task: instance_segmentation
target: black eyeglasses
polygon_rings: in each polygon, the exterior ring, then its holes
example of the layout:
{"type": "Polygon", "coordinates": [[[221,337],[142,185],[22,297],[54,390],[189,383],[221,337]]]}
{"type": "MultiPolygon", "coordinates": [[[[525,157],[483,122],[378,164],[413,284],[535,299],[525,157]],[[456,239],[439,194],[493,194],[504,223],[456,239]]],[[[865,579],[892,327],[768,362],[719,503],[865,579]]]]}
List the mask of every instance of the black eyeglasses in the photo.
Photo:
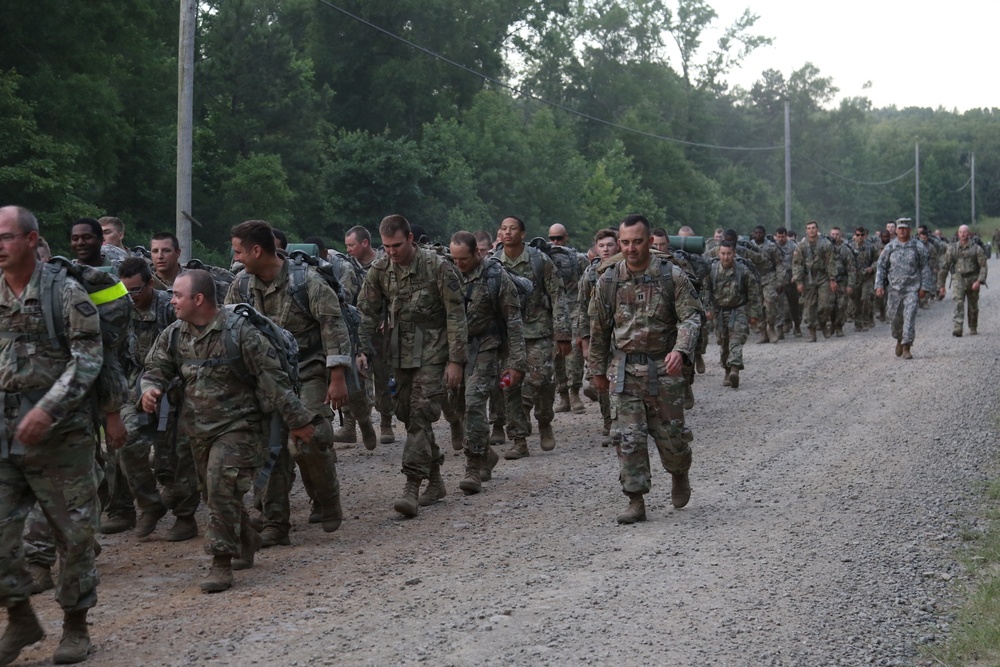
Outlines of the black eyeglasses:
{"type": "Polygon", "coordinates": [[[142,292],[148,285],[150,281],[145,281],[141,286],[134,288],[128,289],[129,294],[137,294],[142,292]]]}
{"type": "Polygon", "coordinates": [[[557,242],[564,240],[566,238],[565,235],[550,235],[549,238],[550,241],[557,242]]]}

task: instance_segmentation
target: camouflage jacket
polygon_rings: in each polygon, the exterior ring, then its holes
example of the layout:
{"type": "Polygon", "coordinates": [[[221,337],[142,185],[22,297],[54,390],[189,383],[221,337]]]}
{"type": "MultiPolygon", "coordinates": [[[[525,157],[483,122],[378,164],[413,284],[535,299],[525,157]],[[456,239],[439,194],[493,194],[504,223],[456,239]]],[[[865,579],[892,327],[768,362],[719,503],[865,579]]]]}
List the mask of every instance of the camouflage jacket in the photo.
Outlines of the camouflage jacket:
{"type": "Polygon", "coordinates": [[[860,285],[862,283],[874,279],[879,250],[873,242],[867,240],[859,245],[855,242],[854,247],[856,254],[856,263],[855,265],[857,274],[856,283],[860,285]]]}
{"type": "Polygon", "coordinates": [[[704,282],[704,289],[707,303],[715,310],[727,310],[747,306],[751,319],[762,319],[762,302],[760,285],[749,269],[738,260],[728,269],[724,268],[720,261],[713,262],[708,278],[704,282]]]}
{"type": "Polygon", "coordinates": [[[836,273],[831,276],[842,286],[853,288],[857,285],[857,259],[855,253],[849,245],[847,241],[842,240],[834,245],[835,262],[837,267],[836,273]]]}
{"type": "Polygon", "coordinates": [[[124,260],[130,256],[129,252],[119,247],[104,243],[101,247],[101,254],[104,259],[106,265],[114,267],[117,274],[117,268],[124,260]]]}
{"type": "MultiPolygon", "coordinates": [[[[144,361],[157,338],[176,318],[170,295],[160,290],[153,290],[153,300],[148,309],[143,311],[133,307],[132,312],[132,333],[130,337],[128,361],[128,373],[130,392],[134,394],[138,389],[138,382],[143,372],[144,361]]],[[[133,402],[138,400],[139,396],[135,395],[132,398],[133,402]]]]}
{"type": "Polygon", "coordinates": [[[813,244],[806,238],[799,241],[793,255],[792,282],[806,286],[820,285],[827,283],[837,275],[837,258],[832,244],[821,235],[813,244]]]}
{"type": "Polygon", "coordinates": [[[210,439],[233,431],[250,431],[262,433],[264,416],[261,404],[273,406],[289,428],[298,428],[312,421],[315,415],[304,407],[295,392],[275,349],[267,337],[248,321],[240,320],[237,338],[241,359],[212,366],[203,366],[185,362],[222,358],[226,355],[224,340],[228,306],[220,309],[216,317],[201,330],[187,322],[176,320],[157,339],[145,360],[145,373],[141,380],[141,393],[155,388],[165,391],[173,378],[180,377],[184,388],[184,405],[178,422],[186,435],[198,439],[210,439]],[[236,363],[242,364],[245,373],[237,372],[236,363]],[[255,379],[251,384],[245,380],[248,376],[255,379]]]}
{"type": "Polygon", "coordinates": [[[784,284],[784,255],[775,243],[765,238],[764,243],[758,244],[751,239],[751,243],[756,247],[763,257],[765,261],[760,265],[760,274],[762,283],[769,284],[774,282],[784,284]]]}
{"type": "Polygon", "coordinates": [[[505,367],[523,372],[527,371],[525,349],[520,310],[520,301],[513,281],[495,260],[487,259],[471,272],[461,276],[462,292],[465,304],[470,349],[469,362],[473,361],[473,345],[476,352],[499,349],[506,342],[506,358],[505,367]]]}
{"type": "Polygon", "coordinates": [[[797,246],[797,242],[791,239],[787,239],[784,245],[775,242],[776,246],[782,254],[782,258],[784,270],[784,284],[792,283],[793,259],[794,252],[797,246]]]}
{"type": "Polygon", "coordinates": [[[81,285],[71,277],[66,278],[61,300],[68,306],[63,314],[64,328],[68,346],[49,338],[41,301],[41,278],[42,264],[38,263],[28,284],[20,295],[15,295],[6,283],[0,269],[0,391],[9,394],[23,393],[53,419],[53,432],[57,434],[84,428],[91,422],[90,405],[84,400],[101,371],[104,356],[98,311],[81,285]]]}
{"type": "Polygon", "coordinates": [[[973,278],[981,283],[986,283],[988,273],[986,256],[981,247],[976,243],[970,240],[966,246],[962,246],[959,242],[950,243],[939,265],[937,280],[938,288],[945,287],[948,274],[952,273],[968,278],[973,278]]]}
{"type": "Polygon", "coordinates": [[[919,241],[911,238],[905,245],[895,238],[887,244],[878,259],[875,285],[876,289],[890,289],[900,292],[915,292],[921,289],[929,291],[934,289],[934,279],[930,268],[927,250],[919,241]]]}
{"type": "Polygon", "coordinates": [[[388,329],[386,334],[390,339],[390,350],[395,368],[407,369],[448,362],[465,364],[467,360],[468,329],[459,273],[452,263],[430,250],[418,247],[409,266],[393,264],[386,255],[373,262],[365,278],[358,304],[362,317],[360,336],[363,348],[370,349],[383,312],[383,305],[387,305],[388,329]]]}
{"type": "Polygon", "coordinates": [[[684,271],[667,260],[651,259],[649,266],[640,274],[631,274],[624,259],[605,270],[598,281],[590,306],[591,340],[588,360],[592,373],[605,375],[612,364],[615,349],[627,354],[648,354],[658,363],[671,351],[681,352],[688,360],[693,360],[703,311],[699,300],[684,271]],[[664,293],[666,284],[670,284],[670,293],[664,293]]]}
{"type": "MultiPolygon", "coordinates": [[[[306,268],[306,288],[309,311],[304,311],[289,292],[289,263],[286,259],[274,280],[269,285],[254,275],[249,276],[250,305],[292,334],[299,346],[299,376],[304,381],[318,378],[329,381],[329,368],[350,366],[353,359],[350,340],[346,324],[343,319],[339,300],[333,288],[311,267],[306,268]]],[[[242,302],[238,279],[231,284],[224,302],[228,305],[242,302]]]]}
{"type": "Polygon", "coordinates": [[[585,270],[578,283],[578,301],[576,311],[573,315],[572,328],[576,336],[580,338],[589,338],[591,325],[589,310],[595,287],[599,278],[598,268],[602,261],[598,257],[585,270]]]}
{"type": "Polygon", "coordinates": [[[494,255],[511,271],[532,281],[535,286],[523,314],[523,332],[526,340],[554,337],[558,341],[569,341],[571,337],[571,327],[566,302],[563,297],[564,287],[556,272],[555,266],[545,253],[526,245],[518,257],[510,258],[502,248],[494,255]],[[542,259],[542,284],[536,279],[530,258],[530,253],[539,253],[542,259]]]}

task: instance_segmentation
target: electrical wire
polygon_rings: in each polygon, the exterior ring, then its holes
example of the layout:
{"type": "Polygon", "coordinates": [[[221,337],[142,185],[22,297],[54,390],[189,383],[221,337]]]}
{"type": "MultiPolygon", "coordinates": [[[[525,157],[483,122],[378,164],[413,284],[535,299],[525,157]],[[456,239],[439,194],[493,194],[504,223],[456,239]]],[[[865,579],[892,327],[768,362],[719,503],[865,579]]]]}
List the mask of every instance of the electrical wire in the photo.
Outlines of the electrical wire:
{"type": "Polygon", "coordinates": [[[833,171],[804,155],[798,156],[808,161],[818,168],[844,181],[859,185],[872,186],[878,186],[890,184],[900,180],[916,170],[912,167],[900,175],[890,179],[882,181],[863,181],[857,180],[844,176],[833,171]]]}

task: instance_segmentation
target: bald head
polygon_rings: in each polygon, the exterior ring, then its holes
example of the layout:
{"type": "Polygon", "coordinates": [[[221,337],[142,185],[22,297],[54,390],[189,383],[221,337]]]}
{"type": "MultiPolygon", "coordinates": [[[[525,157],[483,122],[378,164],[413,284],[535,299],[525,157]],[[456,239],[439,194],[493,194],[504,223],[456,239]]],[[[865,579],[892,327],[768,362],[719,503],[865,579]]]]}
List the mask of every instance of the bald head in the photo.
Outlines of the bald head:
{"type": "Polygon", "coordinates": [[[568,233],[564,225],[558,223],[551,226],[548,231],[549,239],[553,244],[562,246],[568,244],[568,233]]]}
{"type": "Polygon", "coordinates": [[[967,243],[970,237],[970,229],[968,225],[961,225],[958,229],[958,238],[961,244],[964,245],[967,243]]]}

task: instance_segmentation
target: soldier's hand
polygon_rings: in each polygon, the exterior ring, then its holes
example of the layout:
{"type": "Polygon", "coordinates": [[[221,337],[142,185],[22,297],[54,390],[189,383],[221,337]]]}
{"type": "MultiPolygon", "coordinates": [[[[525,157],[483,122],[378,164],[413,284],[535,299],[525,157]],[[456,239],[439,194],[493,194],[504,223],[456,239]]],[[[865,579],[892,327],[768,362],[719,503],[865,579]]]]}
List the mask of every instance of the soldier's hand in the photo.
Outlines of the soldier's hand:
{"type": "Polygon", "coordinates": [[[918,298],[922,300],[926,297],[926,290],[922,289],[918,289],[918,298]]]}
{"type": "Polygon", "coordinates": [[[972,291],[974,291],[978,292],[981,284],[979,280],[975,280],[971,287],[972,291]]]}
{"type": "Polygon", "coordinates": [[[602,374],[596,374],[592,376],[590,381],[592,386],[600,393],[606,393],[609,391],[610,383],[608,377],[602,374]]]}
{"type": "Polygon", "coordinates": [[[356,359],[357,367],[359,371],[368,371],[368,361],[366,355],[363,353],[358,354],[356,359]]]}
{"type": "Polygon", "coordinates": [[[312,423],[308,423],[296,429],[290,429],[289,436],[303,442],[310,442],[314,437],[315,431],[315,427],[312,423]]]}
{"type": "Polygon", "coordinates": [[[848,295],[852,295],[853,293],[853,288],[851,287],[847,287],[847,293],[848,295]]]}
{"type": "Polygon", "coordinates": [[[799,294],[803,294],[804,292],[804,284],[798,284],[797,286],[797,290],[799,294]]]}
{"type": "Polygon", "coordinates": [[[571,355],[572,351],[572,345],[570,341],[556,341],[557,349],[559,355],[563,357],[567,357],[571,355]]]}
{"type": "Polygon", "coordinates": [[[586,337],[579,339],[578,346],[580,349],[583,357],[585,358],[589,356],[590,338],[586,337]]]}
{"type": "Polygon", "coordinates": [[[945,287],[941,287],[938,291],[938,299],[940,300],[944,298],[946,291],[945,287]]]}
{"type": "Polygon", "coordinates": [[[752,326],[756,326],[759,322],[758,318],[750,318],[749,321],[749,325],[752,326]]]}
{"type": "Polygon", "coordinates": [[[345,371],[344,367],[331,368],[330,379],[326,395],[326,401],[335,411],[347,403],[348,393],[345,377],[345,371]]]}
{"type": "Polygon", "coordinates": [[[522,382],[524,375],[521,371],[516,370],[512,369],[505,369],[501,374],[501,376],[505,375],[509,375],[511,382],[510,387],[518,386],[522,382]]]}
{"type": "Polygon", "coordinates": [[[445,368],[444,379],[444,384],[447,389],[458,389],[461,385],[463,377],[463,365],[455,362],[449,362],[445,368]]]}
{"type": "Polygon", "coordinates": [[[39,443],[47,434],[52,426],[53,420],[51,416],[43,410],[37,407],[33,407],[18,424],[14,437],[26,446],[31,446],[39,443]]]}
{"type": "Polygon", "coordinates": [[[142,410],[147,413],[154,413],[157,407],[163,394],[162,390],[158,389],[150,389],[143,394],[140,401],[142,410]]]}
{"type": "Polygon", "coordinates": [[[107,445],[111,449],[118,449],[124,446],[127,441],[127,430],[119,411],[105,414],[105,433],[107,445]]]}
{"type": "Polygon", "coordinates": [[[837,283],[834,279],[829,281],[829,285],[831,292],[832,292],[836,293],[837,289],[837,283]]]}
{"type": "Polygon", "coordinates": [[[706,318],[706,320],[710,321],[714,319],[714,312],[710,310],[706,310],[705,314],[706,318]]]}
{"type": "Polygon", "coordinates": [[[675,377],[681,375],[683,368],[683,355],[677,351],[672,351],[665,356],[667,375],[675,377]]]}
{"type": "Polygon", "coordinates": [[[881,288],[877,288],[875,291],[876,296],[880,298],[884,297],[884,290],[881,288]]]}

